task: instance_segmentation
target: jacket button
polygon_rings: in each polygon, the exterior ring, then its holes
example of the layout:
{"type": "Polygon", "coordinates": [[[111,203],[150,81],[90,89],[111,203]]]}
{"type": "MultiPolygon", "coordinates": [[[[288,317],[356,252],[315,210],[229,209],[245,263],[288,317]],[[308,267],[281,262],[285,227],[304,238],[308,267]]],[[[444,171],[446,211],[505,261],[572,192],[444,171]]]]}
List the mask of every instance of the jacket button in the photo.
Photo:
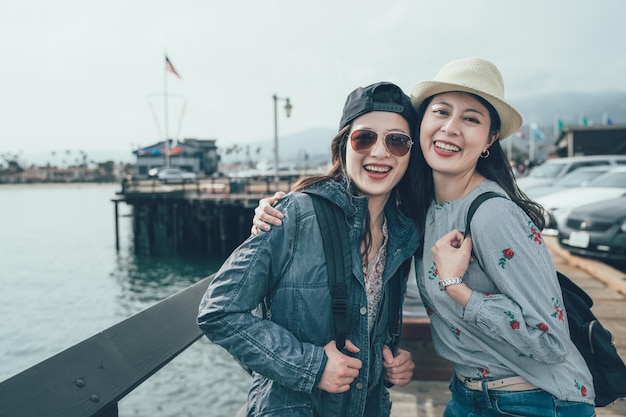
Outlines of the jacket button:
{"type": "Polygon", "coordinates": [[[361,307],[360,310],[360,314],[362,315],[366,315],[367,313],[367,308],[365,307],[361,307]]]}
{"type": "Polygon", "coordinates": [[[364,386],[362,382],[357,382],[355,386],[356,388],[360,390],[363,389],[363,385],[364,386]]]}

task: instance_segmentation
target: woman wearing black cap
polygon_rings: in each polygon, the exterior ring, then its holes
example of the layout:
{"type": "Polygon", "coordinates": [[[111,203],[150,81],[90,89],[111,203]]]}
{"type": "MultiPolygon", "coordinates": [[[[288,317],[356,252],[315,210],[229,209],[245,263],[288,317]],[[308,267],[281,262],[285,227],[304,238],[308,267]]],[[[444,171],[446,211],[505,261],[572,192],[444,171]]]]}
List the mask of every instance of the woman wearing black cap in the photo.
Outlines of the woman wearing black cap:
{"type": "Polygon", "coordinates": [[[404,385],[411,380],[414,365],[408,352],[398,349],[398,338],[390,330],[390,317],[398,317],[399,304],[391,305],[392,290],[403,294],[406,284],[406,266],[418,246],[418,233],[409,211],[417,205],[405,174],[412,163],[411,127],[415,126],[416,114],[408,97],[393,83],[378,83],[354,91],[347,97],[338,132],[331,144],[333,166],[327,175],[303,179],[279,203],[283,226],[250,237],[233,252],[217,273],[200,304],[198,324],[211,341],[222,346],[253,372],[253,383],[248,399],[248,415],[331,416],[388,416],[391,410],[386,383],[404,385]],[[344,213],[351,243],[352,273],[347,283],[347,312],[348,328],[343,349],[337,347],[325,257],[321,235],[310,194],[315,194],[337,205],[344,213]],[[250,312],[260,307],[260,316],[250,312]],[[391,282],[399,283],[398,290],[391,282]]]}

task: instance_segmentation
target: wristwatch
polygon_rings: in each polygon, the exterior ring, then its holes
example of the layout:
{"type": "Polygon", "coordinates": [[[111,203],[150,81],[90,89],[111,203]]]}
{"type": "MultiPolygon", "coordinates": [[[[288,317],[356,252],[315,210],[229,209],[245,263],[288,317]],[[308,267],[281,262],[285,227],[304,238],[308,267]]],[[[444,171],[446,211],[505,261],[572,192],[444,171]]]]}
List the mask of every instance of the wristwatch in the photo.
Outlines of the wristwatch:
{"type": "Polygon", "coordinates": [[[455,277],[447,279],[441,280],[440,280],[438,284],[441,291],[445,291],[448,286],[456,284],[459,284],[463,283],[462,277],[455,277]]]}

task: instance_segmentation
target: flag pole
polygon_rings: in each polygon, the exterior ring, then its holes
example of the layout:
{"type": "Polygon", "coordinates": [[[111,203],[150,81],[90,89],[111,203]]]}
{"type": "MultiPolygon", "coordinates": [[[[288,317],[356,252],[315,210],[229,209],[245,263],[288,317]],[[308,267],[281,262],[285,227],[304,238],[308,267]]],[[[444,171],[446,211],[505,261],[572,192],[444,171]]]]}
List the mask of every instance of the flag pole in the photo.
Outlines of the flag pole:
{"type": "Polygon", "coordinates": [[[560,132],[559,131],[559,118],[558,114],[554,116],[553,125],[553,131],[554,141],[556,144],[556,141],[560,132]]]}
{"type": "Polygon", "coordinates": [[[168,101],[167,78],[167,55],[165,55],[166,61],[164,67],[164,121],[165,143],[165,153],[166,151],[165,160],[165,166],[169,168],[170,166],[170,148],[169,141],[168,118],[168,101]]]}
{"type": "Polygon", "coordinates": [[[534,162],[535,158],[535,138],[534,125],[531,124],[529,131],[529,161],[534,162]]]}

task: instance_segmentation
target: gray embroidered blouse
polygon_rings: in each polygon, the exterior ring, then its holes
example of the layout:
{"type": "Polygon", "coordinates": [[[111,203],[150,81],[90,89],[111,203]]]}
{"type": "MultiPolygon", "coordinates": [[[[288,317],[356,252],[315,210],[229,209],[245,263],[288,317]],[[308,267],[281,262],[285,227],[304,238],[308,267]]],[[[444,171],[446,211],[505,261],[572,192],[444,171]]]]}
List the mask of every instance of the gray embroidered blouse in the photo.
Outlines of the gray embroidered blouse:
{"type": "Polygon", "coordinates": [[[439,355],[453,362],[454,371],[465,377],[478,379],[497,378],[519,375],[562,400],[587,402],[593,404],[595,395],[591,375],[582,357],[570,339],[562,298],[553,263],[539,231],[520,207],[507,198],[494,198],[483,203],[472,219],[472,234],[473,252],[476,262],[471,262],[463,281],[474,291],[465,309],[448,297],[438,286],[439,278],[430,249],[439,238],[453,229],[463,231],[469,205],[481,192],[492,191],[507,195],[495,182],[487,180],[483,182],[463,198],[441,204],[431,203],[427,215],[423,259],[416,259],[417,281],[421,296],[431,322],[434,348],[439,355]]]}

